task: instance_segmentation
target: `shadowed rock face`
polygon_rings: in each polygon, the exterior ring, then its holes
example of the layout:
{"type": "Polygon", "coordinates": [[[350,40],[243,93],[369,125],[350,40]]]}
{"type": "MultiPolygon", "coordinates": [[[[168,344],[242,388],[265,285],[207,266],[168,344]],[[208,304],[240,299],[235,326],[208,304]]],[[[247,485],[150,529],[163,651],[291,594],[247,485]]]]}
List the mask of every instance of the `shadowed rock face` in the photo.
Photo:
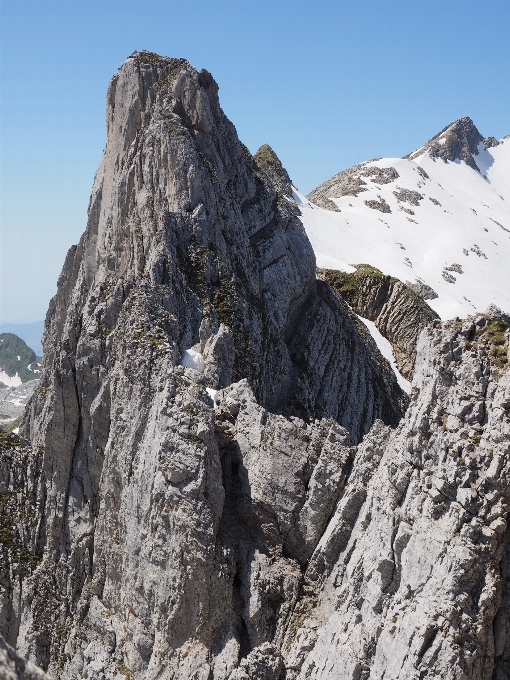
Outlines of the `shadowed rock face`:
{"type": "Polygon", "coordinates": [[[30,662],[20,657],[13,648],[6,644],[1,635],[0,637],[0,677],[4,680],[51,680],[49,676],[30,662]]]}
{"type": "Polygon", "coordinates": [[[358,265],[354,273],[339,272],[331,270],[318,270],[318,276],[328,282],[333,290],[346,301],[356,314],[373,322],[384,337],[389,340],[392,346],[398,370],[407,380],[412,380],[416,355],[417,342],[420,332],[433,321],[440,318],[427,304],[422,297],[408,286],[395,278],[385,275],[377,269],[368,265],[358,265]]]}
{"type": "Polygon", "coordinates": [[[292,197],[292,182],[286,170],[273,150],[268,144],[263,144],[254,155],[254,159],[262,170],[268,175],[276,189],[281,192],[284,196],[292,197]]]}
{"type": "Polygon", "coordinates": [[[107,94],[107,145],[94,182],[86,232],[68,254],[46,319],[44,370],[20,431],[27,448],[14,447],[3,461],[0,493],[8,493],[8,514],[14,518],[10,535],[19,552],[5,554],[1,620],[9,643],[59,678],[111,676],[130,673],[132,678],[189,678],[213,668],[218,679],[257,665],[276,675],[282,667],[278,647],[300,585],[301,568],[311,556],[351,468],[350,442],[357,443],[377,418],[395,426],[407,403],[387,363],[371,345],[365,346],[348,312],[326,284],[315,279],[315,258],[300,221],[247,152],[219,106],[216,83],[206,71],[198,72],[183,60],[162,58],[146,52],[132,54],[113,78],[107,94]],[[231,410],[215,414],[206,387],[241,392],[231,410]],[[191,348],[204,354],[205,373],[178,365],[184,351],[191,348]]]}

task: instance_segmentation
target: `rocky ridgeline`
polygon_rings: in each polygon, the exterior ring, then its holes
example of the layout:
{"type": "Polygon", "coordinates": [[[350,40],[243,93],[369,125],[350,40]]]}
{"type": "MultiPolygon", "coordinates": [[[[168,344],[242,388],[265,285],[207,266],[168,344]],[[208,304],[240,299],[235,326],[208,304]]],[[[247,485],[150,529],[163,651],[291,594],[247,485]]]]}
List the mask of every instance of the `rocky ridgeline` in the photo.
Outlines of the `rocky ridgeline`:
{"type": "Polygon", "coordinates": [[[467,117],[463,117],[450,124],[429,140],[423,147],[404,157],[413,160],[427,151],[432,159],[440,158],[445,162],[449,161],[462,160],[469,166],[479,172],[480,171],[473,156],[477,156],[479,152],[478,148],[481,141],[487,149],[499,145],[499,141],[493,137],[483,138],[471,119],[467,117]]]}
{"type": "Polygon", "coordinates": [[[280,160],[273,150],[268,144],[263,144],[258,150],[253,157],[261,169],[266,172],[274,186],[278,191],[288,198],[292,198],[292,182],[286,170],[283,166],[280,160]]]}
{"type": "MultiPolygon", "coordinates": [[[[11,648],[0,645],[0,672],[16,677],[42,677],[23,671],[24,657],[61,680],[179,680],[406,679],[452,677],[472,680],[505,679],[510,667],[508,567],[510,538],[505,519],[510,506],[510,381],[508,369],[508,319],[497,310],[462,322],[432,322],[419,335],[410,404],[398,387],[388,363],[358,330],[344,299],[324,280],[317,280],[312,249],[290,204],[242,145],[219,107],[216,82],[184,61],[135,52],[112,79],[107,100],[108,141],[91,196],[87,231],[68,255],[46,320],[44,370],[17,436],[0,432],[0,631],[11,648]],[[179,365],[186,350],[193,350],[199,370],[179,365]]],[[[402,335],[408,356],[422,320],[397,284],[378,282],[359,303],[402,326],[405,313],[416,320],[402,335]],[[401,314],[385,308],[391,298],[401,314]]]]}
{"type": "MultiPolygon", "coordinates": [[[[322,208],[335,211],[340,211],[336,204],[331,199],[346,196],[357,196],[366,190],[368,180],[376,185],[393,183],[399,176],[398,172],[392,167],[383,168],[368,165],[380,159],[374,159],[356,165],[339,173],[320,185],[306,196],[309,201],[322,208]]],[[[375,207],[383,212],[391,212],[391,211],[383,199],[381,203],[382,207],[375,207]]]]}
{"type": "Polygon", "coordinates": [[[79,244],[69,251],[46,319],[44,370],[20,429],[20,447],[10,439],[2,455],[0,494],[6,531],[2,545],[1,633],[18,652],[59,678],[182,678],[199,677],[242,678],[246,668],[260,668],[255,677],[276,677],[284,662],[278,648],[301,587],[302,570],[308,562],[350,471],[353,448],[378,420],[395,427],[408,404],[390,367],[371,343],[365,344],[347,310],[325,282],[316,280],[314,255],[303,228],[288,202],[244,147],[218,104],[217,85],[207,71],[196,71],[185,61],[144,52],[132,54],[113,78],[107,93],[107,144],[92,190],[87,228],[79,244]],[[202,353],[203,372],[178,365],[187,349],[202,353]],[[216,413],[209,390],[223,390],[216,413]]]}
{"type": "Polygon", "coordinates": [[[397,279],[383,274],[381,271],[369,265],[357,265],[354,273],[348,273],[330,270],[318,270],[318,276],[329,283],[331,287],[341,298],[345,300],[355,313],[374,322],[381,334],[391,342],[398,370],[408,380],[412,380],[416,356],[417,341],[421,331],[439,317],[427,304],[419,293],[397,279]]]}

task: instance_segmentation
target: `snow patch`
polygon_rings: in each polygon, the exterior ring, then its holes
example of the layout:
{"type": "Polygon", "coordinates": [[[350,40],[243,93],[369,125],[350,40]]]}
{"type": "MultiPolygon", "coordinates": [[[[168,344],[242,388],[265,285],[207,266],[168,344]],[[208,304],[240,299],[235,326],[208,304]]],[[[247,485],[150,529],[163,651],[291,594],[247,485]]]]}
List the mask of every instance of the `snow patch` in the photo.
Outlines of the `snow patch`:
{"type": "Polygon", "coordinates": [[[4,371],[0,371],[0,382],[9,387],[16,387],[22,384],[22,381],[17,372],[16,372],[15,376],[10,376],[4,371]]]}
{"type": "Polygon", "coordinates": [[[219,391],[215,390],[211,388],[206,388],[206,392],[210,397],[214,404],[215,409],[219,404],[219,391]]]}
{"type": "Polygon", "coordinates": [[[510,258],[510,209],[510,138],[487,151],[481,142],[474,157],[481,174],[462,161],[455,163],[434,162],[427,151],[413,160],[384,158],[369,165],[377,167],[394,167],[399,174],[399,188],[418,192],[425,197],[413,209],[412,221],[402,208],[410,208],[410,204],[396,201],[394,184],[374,186],[369,182],[360,196],[346,196],[334,199],[341,212],[325,210],[313,205],[295,191],[302,212],[301,220],[314,250],[318,267],[352,272],[350,265],[367,263],[402,281],[409,279],[409,262],[412,262],[412,273],[427,284],[438,294],[438,298],[426,302],[444,319],[464,318],[475,311],[482,312],[492,303],[504,310],[510,310],[510,291],[508,269],[510,258]],[[442,273],[445,265],[461,261],[464,273],[453,282],[444,279],[442,273]],[[392,212],[383,215],[365,205],[365,200],[377,200],[378,193],[390,205],[392,212]],[[474,243],[486,257],[470,255],[474,243]],[[420,168],[426,171],[430,181],[418,176],[420,168]]]}
{"type": "Polygon", "coordinates": [[[202,354],[198,351],[191,349],[187,349],[183,354],[180,361],[180,365],[197,370],[198,372],[203,373],[205,369],[205,362],[202,354]]]}
{"type": "Polygon", "coordinates": [[[398,383],[402,390],[409,394],[411,390],[411,383],[402,376],[398,370],[393,353],[391,343],[382,335],[373,322],[357,315],[361,322],[366,326],[375,342],[380,352],[388,361],[396,376],[398,383]]]}

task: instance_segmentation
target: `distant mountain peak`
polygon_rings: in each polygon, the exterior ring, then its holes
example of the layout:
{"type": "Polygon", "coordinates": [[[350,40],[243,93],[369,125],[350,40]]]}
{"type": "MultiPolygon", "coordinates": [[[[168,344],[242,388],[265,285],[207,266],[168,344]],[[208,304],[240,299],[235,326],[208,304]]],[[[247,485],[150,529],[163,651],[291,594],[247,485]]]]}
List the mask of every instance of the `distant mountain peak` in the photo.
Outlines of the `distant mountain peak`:
{"type": "Polygon", "coordinates": [[[462,160],[469,166],[475,170],[480,171],[473,156],[478,155],[478,148],[481,141],[486,148],[499,145],[499,141],[492,137],[484,139],[470,117],[466,116],[452,122],[429,140],[419,149],[409,154],[403,158],[414,160],[428,151],[429,156],[434,159],[439,158],[446,162],[451,161],[462,160]]]}
{"type": "Polygon", "coordinates": [[[41,367],[33,350],[27,346],[23,340],[13,333],[2,333],[0,336],[0,386],[14,387],[26,382],[36,379],[41,367]]]}

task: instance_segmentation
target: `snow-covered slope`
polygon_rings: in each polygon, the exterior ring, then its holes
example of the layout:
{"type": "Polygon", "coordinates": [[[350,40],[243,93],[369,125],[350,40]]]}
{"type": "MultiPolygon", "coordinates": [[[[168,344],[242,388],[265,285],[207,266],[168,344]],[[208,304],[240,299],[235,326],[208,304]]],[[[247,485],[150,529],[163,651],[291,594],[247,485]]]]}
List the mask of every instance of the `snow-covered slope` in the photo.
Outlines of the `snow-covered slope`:
{"type": "Polygon", "coordinates": [[[303,223],[315,251],[318,267],[353,271],[349,265],[367,263],[403,281],[423,281],[437,293],[438,298],[426,300],[442,318],[463,317],[475,311],[483,312],[492,303],[505,310],[510,310],[510,137],[497,141],[492,138],[483,139],[469,119],[459,119],[407,158],[387,158],[367,162],[336,176],[308,195],[326,206],[328,197],[338,208],[340,212],[319,208],[295,190],[294,197],[301,210],[303,223]],[[470,129],[469,143],[462,144],[459,122],[470,129]],[[458,157],[471,153],[475,168],[458,157]],[[453,150],[454,160],[446,160],[449,148],[453,150]]]}

